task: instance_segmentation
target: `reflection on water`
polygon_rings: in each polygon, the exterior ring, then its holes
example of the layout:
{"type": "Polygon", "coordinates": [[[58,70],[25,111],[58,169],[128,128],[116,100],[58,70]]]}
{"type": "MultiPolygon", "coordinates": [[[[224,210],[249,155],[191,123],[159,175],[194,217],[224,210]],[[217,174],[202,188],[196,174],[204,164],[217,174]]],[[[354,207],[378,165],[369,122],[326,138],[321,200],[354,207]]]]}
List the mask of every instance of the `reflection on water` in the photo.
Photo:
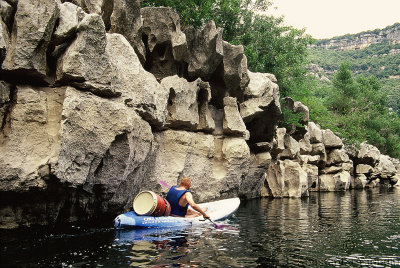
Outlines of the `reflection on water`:
{"type": "Polygon", "coordinates": [[[368,266],[387,267],[400,266],[400,189],[372,189],[342,193],[313,193],[308,199],[259,199],[244,201],[234,216],[222,223],[236,228],[215,229],[211,223],[200,227],[169,229],[147,229],[133,230],[95,229],[74,227],[69,229],[50,233],[41,231],[33,235],[22,234],[17,232],[2,232],[1,267],[52,267],[56,266],[73,267],[170,267],[174,266],[187,267],[259,267],[277,266],[281,267],[344,266],[357,267],[368,266]]]}

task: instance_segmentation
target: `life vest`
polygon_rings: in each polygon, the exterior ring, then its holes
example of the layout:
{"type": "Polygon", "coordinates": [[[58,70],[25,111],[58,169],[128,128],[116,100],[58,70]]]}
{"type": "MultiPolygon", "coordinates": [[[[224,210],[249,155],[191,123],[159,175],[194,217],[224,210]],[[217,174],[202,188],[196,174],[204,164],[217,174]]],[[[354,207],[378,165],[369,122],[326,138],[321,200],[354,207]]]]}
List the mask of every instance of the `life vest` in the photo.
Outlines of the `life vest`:
{"type": "Polygon", "coordinates": [[[186,214],[188,209],[189,204],[187,204],[184,207],[180,206],[179,201],[182,196],[187,192],[191,192],[187,190],[179,190],[174,186],[172,186],[169,191],[166,197],[166,200],[170,203],[171,209],[171,210],[170,214],[173,215],[185,217],[186,214]]]}

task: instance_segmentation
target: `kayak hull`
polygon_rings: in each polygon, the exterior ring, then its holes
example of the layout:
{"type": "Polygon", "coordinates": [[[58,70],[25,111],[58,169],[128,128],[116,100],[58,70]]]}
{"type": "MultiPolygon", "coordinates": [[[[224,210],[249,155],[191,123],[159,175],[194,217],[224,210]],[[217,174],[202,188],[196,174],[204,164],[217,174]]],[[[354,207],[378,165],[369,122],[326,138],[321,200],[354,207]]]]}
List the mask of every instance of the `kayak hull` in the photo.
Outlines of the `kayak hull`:
{"type": "MultiPolygon", "coordinates": [[[[188,226],[210,222],[205,220],[202,216],[197,217],[189,218],[166,216],[159,217],[149,216],[141,216],[137,215],[134,211],[131,211],[120,215],[115,218],[114,223],[115,228],[119,229],[136,228],[165,228],[183,226],[188,226]]],[[[231,198],[217,201],[199,204],[200,208],[207,208],[207,213],[213,221],[221,220],[226,218],[233,214],[238,208],[240,204],[240,198],[231,198]]]]}

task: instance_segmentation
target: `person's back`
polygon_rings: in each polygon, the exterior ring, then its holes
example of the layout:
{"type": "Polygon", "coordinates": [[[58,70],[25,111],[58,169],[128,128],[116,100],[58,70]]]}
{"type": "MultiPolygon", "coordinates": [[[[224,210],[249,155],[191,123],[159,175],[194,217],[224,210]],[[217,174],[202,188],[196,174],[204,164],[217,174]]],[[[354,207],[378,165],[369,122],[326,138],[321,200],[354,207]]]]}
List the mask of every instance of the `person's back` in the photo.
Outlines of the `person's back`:
{"type": "Polygon", "coordinates": [[[173,186],[170,189],[167,195],[166,200],[170,203],[171,207],[171,216],[190,217],[203,215],[206,219],[210,217],[205,213],[203,209],[201,208],[194,202],[193,197],[189,190],[191,183],[190,179],[184,176],[181,180],[179,187],[173,186]],[[189,205],[201,214],[197,213],[192,210],[188,210],[189,205]]]}
{"type": "Polygon", "coordinates": [[[170,203],[171,207],[171,213],[169,213],[173,216],[176,216],[185,217],[186,214],[188,209],[189,203],[188,203],[184,206],[179,205],[179,201],[181,198],[188,190],[184,189],[180,189],[174,186],[172,186],[169,191],[167,195],[166,200],[170,203]]]}

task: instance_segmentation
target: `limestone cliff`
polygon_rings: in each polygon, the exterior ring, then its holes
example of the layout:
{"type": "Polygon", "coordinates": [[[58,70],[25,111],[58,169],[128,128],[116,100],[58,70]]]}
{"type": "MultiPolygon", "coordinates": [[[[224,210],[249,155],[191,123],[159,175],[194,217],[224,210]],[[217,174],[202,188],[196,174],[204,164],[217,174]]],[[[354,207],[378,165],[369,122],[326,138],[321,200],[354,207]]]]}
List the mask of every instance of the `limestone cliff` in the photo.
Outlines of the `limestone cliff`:
{"type": "MultiPolygon", "coordinates": [[[[363,49],[368,47],[373,44],[386,42],[392,44],[400,44],[400,22],[382,29],[377,29],[373,31],[368,31],[356,34],[350,34],[342,36],[329,39],[318,40],[312,47],[318,47],[326,49],[341,51],[363,49]]],[[[393,53],[397,53],[394,50],[393,53]]]]}
{"type": "Polygon", "coordinates": [[[183,175],[191,177],[195,197],[198,202],[236,196],[247,198],[263,196],[280,197],[306,197],[310,191],[334,191],[375,185],[379,181],[390,185],[395,183],[400,169],[398,162],[381,155],[369,147],[350,157],[343,147],[343,143],[330,130],[322,130],[308,119],[308,107],[288,99],[286,103],[290,109],[303,115],[304,127],[296,139],[288,134],[285,129],[277,129],[277,122],[281,113],[279,90],[276,79],[272,74],[254,73],[247,70],[247,62],[242,47],[230,44],[222,40],[222,31],[211,20],[199,29],[189,28],[182,31],[177,13],[169,8],[139,8],[139,0],[114,0],[112,5],[106,0],[57,1],[53,0],[31,0],[1,1],[0,114],[1,123],[0,144],[0,228],[12,228],[37,224],[48,224],[90,219],[103,215],[114,216],[131,208],[132,200],[139,191],[145,189],[165,193],[158,180],[173,184],[183,175]]]}

